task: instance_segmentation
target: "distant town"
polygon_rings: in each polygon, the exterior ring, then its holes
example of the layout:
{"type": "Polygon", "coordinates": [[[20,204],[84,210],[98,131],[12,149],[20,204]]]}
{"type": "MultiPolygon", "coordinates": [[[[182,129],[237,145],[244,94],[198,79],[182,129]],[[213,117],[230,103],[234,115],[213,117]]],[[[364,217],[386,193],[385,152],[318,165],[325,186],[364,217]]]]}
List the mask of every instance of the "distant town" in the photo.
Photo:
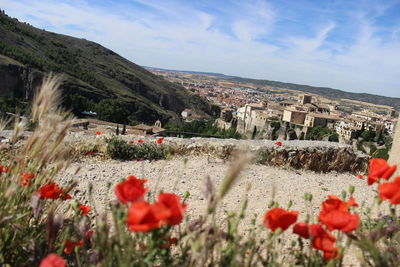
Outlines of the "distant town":
{"type": "MultiPolygon", "coordinates": [[[[172,82],[180,84],[188,90],[205,98],[213,104],[221,107],[221,117],[217,121],[218,127],[225,129],[235,127],[238,133],[251,138],[259,138],[274,139],[271,135],[271,122],[281,122],[292,130],[295,139],[302,139],[310,129],[318,126],[325,127],[333,130],[338,134],[340,142],[348,143],[365,129],[377,132],[381,132],[392,136],[397,119],[395,109],[391,107],[344,99],[340,101],[334,101],[319,95],[305,94],[298,91],[282,88],[274,88],[270,86],[261,87],[253,84],[236,83],[216,75],[164,70],[148,68],[152,72],[172,82]]],[[[202,119],[201,115],[190,109],[185,109],[181,114],[183,119],[187,121],[202,119]]],[[[275,136],[287,139],[292,139],[285,131],[281,132],[287,136],[275,136]]]]}

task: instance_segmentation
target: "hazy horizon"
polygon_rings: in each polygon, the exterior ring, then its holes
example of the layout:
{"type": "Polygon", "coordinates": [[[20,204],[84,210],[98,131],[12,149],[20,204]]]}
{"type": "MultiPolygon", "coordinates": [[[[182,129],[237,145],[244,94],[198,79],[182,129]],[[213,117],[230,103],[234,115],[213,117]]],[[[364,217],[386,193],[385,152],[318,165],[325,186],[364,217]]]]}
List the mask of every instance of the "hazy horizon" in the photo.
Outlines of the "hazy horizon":
{"type": "Polygon", "coordinates": [[[344,1],[340,0],[318,1],[291,1],[287,0],[261,1],[187,1],[123,0],[119,1],[69,0],[64,1],[46,0],[22,0],[18,1],[0,0],[0,7],[9,15],[36,27],[97,42],[139,65],[173,70],[220,73],[227,75],[292,83],[321,87],[327,87],[355,93],[367,93],[400,98],[399,82],[400,68],[400,0],[390,0],[380,1],[366,0],[344,1]]]}

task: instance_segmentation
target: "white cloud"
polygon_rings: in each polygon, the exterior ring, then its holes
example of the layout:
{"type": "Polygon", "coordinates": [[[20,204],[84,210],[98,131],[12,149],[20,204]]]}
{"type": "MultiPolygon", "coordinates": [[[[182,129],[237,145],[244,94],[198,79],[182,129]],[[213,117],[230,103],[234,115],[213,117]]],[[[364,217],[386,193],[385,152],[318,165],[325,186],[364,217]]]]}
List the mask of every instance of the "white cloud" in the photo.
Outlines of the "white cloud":
{"type": "Polygon", "coordinates": [[[239,18],[235,20],[232,25],[232,30],[238,39],[242,41],[247,42],[253,41],[258,38],[268,34],[271,30],[275,21],[276,15],[274,11],[266,2],[262,1],[257,1],[247,2],[243,2],[246,3],[239,7],[240,13],[234,16],[239,18]]]}
{"type": "Polygon", "coordinates": [[[305,52],[312,52],[318,49],[322,45],[323,45],[328,35],[335,27],[335,23],[331,22],[318,31],[316,35],[312,38],[296,37],[290,37],[288,42],[292,43],[302,51],[305,52]]]}
{"type": "MultiPolygon", "coordinates": [[[[245,1],[235,3],[220,8],[220,13],[227,17],[221,18],[214,14],[202,10],[168,1],[155,4],[151,1],[139,0],[143,4],[156,10],[152,12],[141,10],[133,10],[128,6],[115,10],[91,6],[83,0],[73,0],[60,4],[53,0],[37,0],[25,1],[1,0],[1,6],[9,14],[40,28],[45,28],[50,24],[53,31],[91,40],[100,43],[138,64],[166,68],[218,72],[232,75],[332,87],[347,90],[400,96],[397,85],[400,74],[400,38],[383,39],[376,36],[377,28],[373,19],[360,13],[354,16],[354,24],[358,29],[355,43],[344,46],[338,40],[334,42],[330,38],[336,29],[340,29],[341,25],[330,18],[319,28],[314,29],[314,34],[311,38],[298,34],[279,40],[284,46],[259,41],[271,35],[280,18],[280,13],[264,1],[258,1],[254,6],[245,1]],[[222,21],[231,32],[213,26],[222,21]],[[77,27],[70,27],[71,23],[77,27]]],[[[394,27],[392,36],[398,36],[394,27]]]]}

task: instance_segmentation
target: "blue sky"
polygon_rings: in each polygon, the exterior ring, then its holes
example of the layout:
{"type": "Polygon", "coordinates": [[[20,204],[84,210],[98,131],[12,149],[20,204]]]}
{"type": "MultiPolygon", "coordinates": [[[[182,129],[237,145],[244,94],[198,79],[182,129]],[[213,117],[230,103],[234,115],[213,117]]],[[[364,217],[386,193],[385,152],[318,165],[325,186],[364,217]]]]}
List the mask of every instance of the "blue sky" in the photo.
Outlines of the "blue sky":
{"type": "Polygon", "coordinates": [[[330,87],[355,92],[361,92],[400,97],[400,0],[253,0],[180,0],[116,0],[0,0],[0,8],[5,9],[7,14],[40,28],[91,40],[99,43],[140,65],[171,69],[216,72],[237,76],[330,87]]]}

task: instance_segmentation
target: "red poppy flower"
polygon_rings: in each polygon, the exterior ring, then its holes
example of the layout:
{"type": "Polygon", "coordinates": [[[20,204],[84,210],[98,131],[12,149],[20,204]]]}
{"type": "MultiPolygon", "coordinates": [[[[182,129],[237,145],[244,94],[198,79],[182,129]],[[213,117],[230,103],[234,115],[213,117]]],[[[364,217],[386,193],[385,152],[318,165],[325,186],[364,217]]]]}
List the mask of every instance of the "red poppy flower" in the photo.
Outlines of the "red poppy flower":
{"type": "Polygon", "coordinates": [[[269,228],[274,232],[277,228],[281,228],[283,231],[285,230],[291,225],[296,222],[298,214],[298,212],[296,211],[288,211],[281,208],[274,208],[270,210],[265,214],[263,223],[265,227],[269,228]]]}
{"type": "Polygon", "coordinates": [[[91,157],[94,153],[92,151],[88,151],[87,153],[86,151],[86,155],[91,155],[91,157]]]}
{"type": "Polygon", "coordinates": [[[134,176],[129,176],[126,180],[118,184],[115,189],[115,194],[119,200],[123,203],[132,202],[137,201],[142,199],[148,189],[146,188],[142,185],[148,181],[145,179],[138,179],[134,176]]]}
{"type": "Polygon", "coordinates": [[[131,141],[128,143],[133,144],[134,144],[134,141],[131,141]]]}
{"type": "Polygon", "coordinates": [[[143,141],[145,140],[140,139],[136,142],[141,143],[145,142],[143,141]]]}
{"type": "Polygon", "coordinates": [[[380,177],[381,178],[387,180],[392,176],[395,171],[396,171],[397,167],[396,165],[390,166],[388,164],[386,160],[378,158],[375,159],[370,159],[369,171],[368,180],[368,185],[372,185],[374,183],[379,182],[380,177]]]}
{"type": "Polygon", "coordinates": [[[95,135],[96,134],[97,135],[101,135],[102,133],[100,131],[96,131],[95,135]]]}
{"type": "Polygon", "coordinates": [[[362,179],[363,179],[363,175],[362,174],[358,174],[357,177],[357,178],[362,179]]]}
{"type": "Polygon", "coordinates": [[[67,263],[63,258],[56,254],[52,253],[52,254],[47,255],[40,263],[39,267],[66,267],[67,263]]]}
{"type": "Polygon", "coordinates": [[[91,207],[81,204],[79,206],[79,210],[81,211],[81,215],[84,216],[86,216],[89,212],[91,209],[91,207]]]}
{"type": "Polygon", "coordinates": [[[175,194],[169,193],[160,193],[158,196],[158,203],[162,205],[167,209],[170,211],[170,215],[166,218],[161,218],[159,219],[164,219],[166,223],[172,226],[181,223],[184,214],[187,208],[187,204],[181,202],[181,200],[179,196],[175,194]]]}
{"type": "Polygon", "coordinates": [[[378,188],[379,196],[383,201],[389,199],[389,201],[393,204],[400,204],[400,176],[395,178],[393,182],[384,183],[380,184],[378,188]]]}
{"type": "Polygon", "coordinates": [[[329,251],[325,251],[323,252],[323,256],[326,261],[329,261],[331,259],[338,259],[340,255],[339,253],[339,249],[337,248],[333,248],[333,250],[329,251]]]}
{"type": "Polygon", "coordinates": [[[68,200],[73,198],[68,194],[64,194],[61,196],[63,200],[68,200]]]}
{"type": "Polygon", "coordinates": [[[28,173],[22,174],[21,173],[21,178],[20,185],[22,186],[26,186],[31,185],[31,180],[35,177],[34,173],[26,172],[28,173]]]}
{"type": "Polygon", "coordinates": [[[335,230],[339,230],[343,232],[350,232],[358,228],[360,221],[358,214],[351,214],[350,212],[344,211],[334,210],[329,212],[321,211],[321,212],[318,218],[330,231],[335,230]]]}
{"type": "Polygon", "coordinates": [[[360,222],[358,214],[351,214],[349,211],[349,207],[358,206],[358,205],[353,197],[350,198],[348,202],[344,202],[336,196],[330,195],[327,200],[322,203],[322,209],[318,217],[321,222],[330,230],[339,230],[343,232],[350,232],[358,228],[360,222]]]}
{"type": "Polygon", "coordinates": [[[274,143],[278,146],[282,146],[283,145],[282,142],[278,142],[280,141],[274,143]]]}
{"type": "Polygon", "coordinates": [[[329,195],[327,200],[325,200],[322,204],[322,210],[328,212],[335,210],[346,211],[348,211],[350,206],[351,207],[353,206],[357,207],[358,205],[353,197],[350,197],[348,202],[343,201],[338,197],[334,195],[329,195]]]}
{"type": "Polygon", "coordinates": [[[0,165],[0,175],[3,171],[3,167],[4,166],[0,165]]]}
{"type": "Polygon", "coordinates": [[[163,144],[162,143],[164,139],[164,137],[160,138],[155,141],[159,144],[163,144]]]}
{"type": "Polygon", "coordinates": [[[63,191],[62,189],[58,187],[58,185],[54,183],[50,183],[41,187],[39,190],[40,197],[41,199],[45,199],[46,198],[55,200],[62,196],[63,191]]]}
{"type": "Polygon", "coordinates": [[[296,223],[293,228],[293,233],[297,234],[302,237],[306,239],[308,239],[310,235],[309,230],[309,225],[307,223],[303,222],[298,222],[300,223],[296,223]]]}
{"type": "Polygon", "coordinates": [[[160,227],[162,224],[161,220],[170,216],[170,211],[162,205],[156,203],[152,205],[143,201],[139,201],[141,202],[136,202],[132,203],[130,207],[128,212],[128,216],[126,222],[129,230],[135,232],[147,232],[160,227]]]}
{"type": "Polygon", "coordinates": [[[75,248],[75,247],[79,246],[83,246],[83,240],[78,240],[80,241],[75,242],[68,240],[65,242],[64,253],[69,254],[71,254],[75,248]]]}
{"type": "Polygon", "coordinates": [[[8,173],[10,169],[10,166],[5,166],[3,169],[4,174],[5,173],[8,173]]]}
{"type": "Polygon", "coordinates": [[[337,248],[334,247],[336,239],[333,235],[323,229],[322,225],[318,224],[312,224],[310,227],[310,233],[312,237],[312,245],[314,249],[320,250],[324,252],[324,257],[326,260],[330,256],[334,256],[337,249],[337,248]]]}
{"type": "Polygon", "coordinates": [[[309,225],[306,223],[302,222],[296,224],[293,229],[293,232],[307,239],[311,237],[312,241],[312,245],[315,249],[323,251],[324,259],[328,260],[332,258],[336,258],[340,255],[338,249],[334,247],[336,238],[328,232],[325,231],[321,224],[313,224],[309,225]]]}

